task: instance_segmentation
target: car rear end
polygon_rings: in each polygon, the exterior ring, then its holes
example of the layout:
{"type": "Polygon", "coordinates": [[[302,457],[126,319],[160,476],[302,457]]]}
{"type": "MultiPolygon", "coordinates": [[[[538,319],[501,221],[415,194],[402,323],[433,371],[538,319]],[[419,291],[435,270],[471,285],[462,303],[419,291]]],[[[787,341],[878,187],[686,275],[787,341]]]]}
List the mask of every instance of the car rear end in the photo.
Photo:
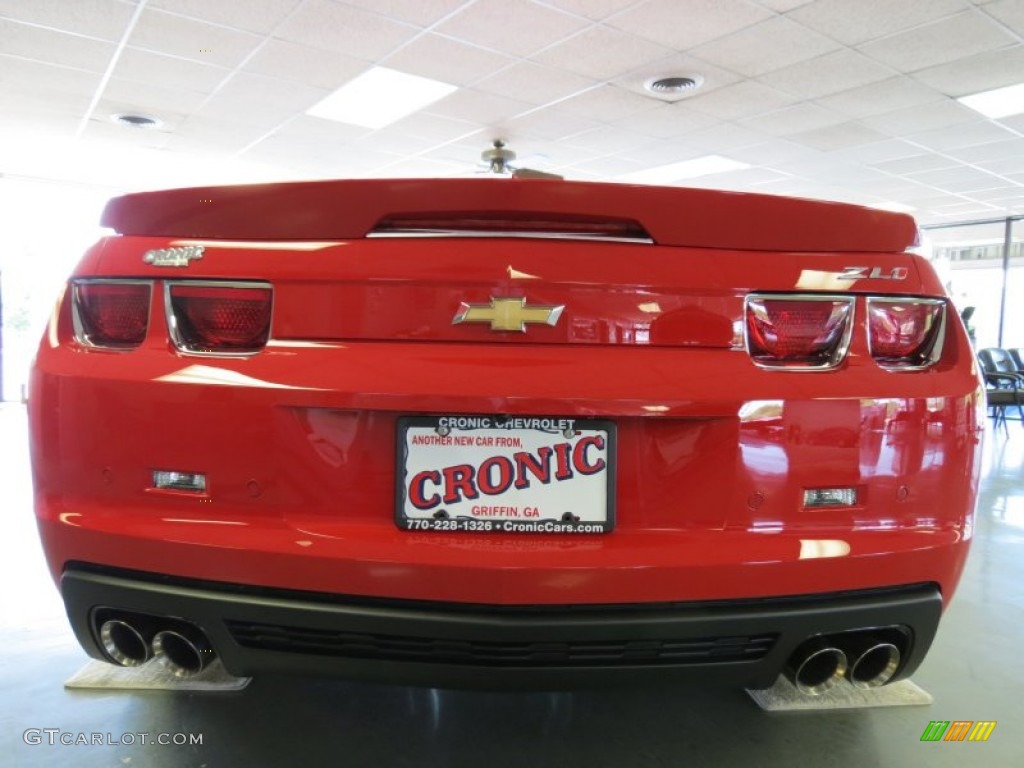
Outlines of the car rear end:
{"type": "Polygon", "coordinates": [[[766,686],[786,667],[807,690],[815,687],[807,662],[828,682],[876,645],[889,647],[873,683],[906,676],[921,662],[963,567],[971,534],[981,431],[979,379],[966,335],[928,262],[907,252],[915,231],[908,217],[839,205],[723,193],[540,181],[450,180],[333,182],[149,193],[112,200],[104,221],[119,232],[91,248],[68,283],[39,349],[31,383],[30,412],[37,518],[47,555],[81,644],[96,657],[136,664],[158,651],[186,674],[218,655],[229,671],[300,670],[431,685],[563,687],[624,680],[701,679],[766,686]]]}

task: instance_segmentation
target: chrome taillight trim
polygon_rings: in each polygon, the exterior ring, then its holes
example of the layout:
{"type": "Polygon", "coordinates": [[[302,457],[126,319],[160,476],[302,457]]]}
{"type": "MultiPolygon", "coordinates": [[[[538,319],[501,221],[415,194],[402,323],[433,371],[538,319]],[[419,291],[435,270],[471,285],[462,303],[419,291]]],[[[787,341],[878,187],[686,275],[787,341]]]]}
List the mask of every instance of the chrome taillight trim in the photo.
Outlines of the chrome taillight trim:
{"type": "Polygon", "coordinates": [[[778,370],[785,370],[797,372],[823,372],[837,369],[845,359],[851,343],[856,313],[856,297],[848,294],[820,294],[753,293],[746,295],[744,301],[742,322],[744,337],[744,347],[753,364],[761,369],[778,370]],[[811,301],[821,302],[825,301],[846,303],[848,311],[843,332],[838,344],[829,359],[822,363],[781,362],[775,363],[760,361],[755,358],[751,348],[747,318],[751,302],[760,300],[811,301]]]}
{"type": "Polygon", "coordinates": [[[910,296],[868,296],[866,300],[866,319],[865,326],[869,351],[874,362],[885,370],[897,372],[925,370],[935,365],[939,361],[945,343],[946,319],[948,313],[946,300],[939,298],[926,298],[910,296]],[[879,360],[875,355],[872,345],[871,321],[870,308],[873,303],[906,304],[917,304],[940,307],[938,322],[939,326],[923,364],[917,365],[888,362],[879,360]]]}
{"type": "Polygon", "coordinates": [[[74,278],[69,281],[71,288],[71,314],[73,334],[76,343],[86,348],[117,352],[131,352],[139,348],[145,342],[145,338],[136,345],[111,346],[93,343],[86,336],[84,326],[80,316],[78,288],[83,285],[98,285],[102,284],[125,285],[146,285],[149,290],[146,325],[146,337],[148,337],[152,310],[153,290],[153,280],[126,278],[74,278]]]}
{"type": "Polygon", "coordinates": [[[272,337],[269,332],[273,330],[274,308],[273,284],[265,281],[196,280],[165,280],[163,294],[165,315],[169,336],[174,347],[180,354],[199,357],[224,357],[245,358],[260,354],[266,347],[250,351],[207,351],[190,349],[181,337],[171,300],[171,287],[176,286],[234,288],[246,288],[269,289],[271,293],[271,305],[267,344],[271,341],[272,337]]]}

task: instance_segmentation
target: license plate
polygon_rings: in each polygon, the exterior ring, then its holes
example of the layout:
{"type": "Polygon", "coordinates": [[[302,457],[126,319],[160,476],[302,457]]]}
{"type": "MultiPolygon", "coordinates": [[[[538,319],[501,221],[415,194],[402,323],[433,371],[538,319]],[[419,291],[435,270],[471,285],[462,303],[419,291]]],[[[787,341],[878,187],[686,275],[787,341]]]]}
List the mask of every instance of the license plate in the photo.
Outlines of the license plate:
{"type": "Polygon", "coordinates": [[[615,434],[612,422],[591,419],[442,415],[401,418],[398,425],[396,524],[405,530],[495,533],[590,534],[609,532],[614,526],[614,474],[615,434]]]}

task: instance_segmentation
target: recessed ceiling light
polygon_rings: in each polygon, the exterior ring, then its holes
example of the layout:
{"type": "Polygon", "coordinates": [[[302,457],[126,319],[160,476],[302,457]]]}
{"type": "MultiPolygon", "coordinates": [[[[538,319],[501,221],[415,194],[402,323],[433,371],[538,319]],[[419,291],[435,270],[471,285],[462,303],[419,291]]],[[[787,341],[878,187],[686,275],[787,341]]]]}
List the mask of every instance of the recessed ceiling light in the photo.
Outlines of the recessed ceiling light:
{"type": "Polygon", "coordinates": [[[677,181],[730,171],[751,168],[749,164],[718,155],[709,155],[703,157],[656,167],[628,174],[618,179],[625,182],[648,184],[670,184],[677,181]]]}
{"type": "Polygon", "coordinates": [[[995,119],[1017,114],[1024,113],[1024,83],[1021,83],[958,98],[957,100],[966,106],[977,111],[990,118],[995,119]]]}
{"type": "Polygon", "coordinates": [[[306,111],[308,115],[374,129],[381,128],[425,107],[457,90],[458,86],[382,67],[374,67],[341,87],[306,111]]]}
{"type": "Polygon", "coordinates": [[[112,121],[122,126],[141,129],[150,129],[162,127],[162,122],[157,118],[146,115],[139,114],[119,113],[111,116],[112,121]]]}

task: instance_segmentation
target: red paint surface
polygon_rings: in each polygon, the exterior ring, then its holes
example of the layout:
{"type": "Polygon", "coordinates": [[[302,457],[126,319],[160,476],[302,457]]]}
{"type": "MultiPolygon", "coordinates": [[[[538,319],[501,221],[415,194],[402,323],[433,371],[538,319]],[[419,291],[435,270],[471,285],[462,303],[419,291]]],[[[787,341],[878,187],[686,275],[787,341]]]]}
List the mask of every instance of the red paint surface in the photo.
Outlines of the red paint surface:
{"type": "MultiPolygon", "coordinates": [[[[744,224],[730,229],[715,215],[695,227],[695,241],[718,235],[732,247],[700,248],[504,239],[340,240],[313,250],[214,245],[186,269],[143,265],[144,251],[175,245],[177,238],[124,236],[104,240],[84,257],[76,275],[154,279],[148,340],[136,351],[112,352],[82,348],[73,339],[67,300],[41,343],[31,381],[30,412],[36,507],[45,549],[55,577],[72,560],[196,578],[337,593],[505,604],[612,603],[790,595],[935,581],[949,598],[967,557],[977,484],[982,394],[965,332],[951,310],[941,362],[926,371],[886,372],[869,357],[865,295],[943,295],[930,265],[911,254],[866,252],[902,231],[904,218],[882,215],[880,231],[851,234],[861,253],[769,251],[773,237],[803,231],[808,243],[827,240],[813,215],[818,204],[770,200],[775,230],[747,233],[766,251],[742,250],[744,224]],[[398,530],[394,522],[396,420],[403,415],[433,413],[609,418],[616,425],[616,529],[599,536],[416,533],[398,530]],[[791,292],[810,286],[858,295],[850,354],[838,371],[814,373],[759,369],[741,345],[743,298],[750,291],[791,292]],[[194,357],[172,351],[164,316],[162,280],[186,278],[264,280],[275,287],[271,344],[249,358],[194,357]],[[487,325],[450,324],[460,302],[486,303],[491,296],[525,296],[530,304],[566,304],[557,327],[531,326],[525,334],[492,332],[487,325]],[[146,489],[154,468],[204,472],[210,488],[203,498],[146,489]],[[836,510],[803,510],[803,488],[857,486],[860,506],[836,510]],[[908,269],[906,280],[821,281],[852,266],[908,269]]],[[[219,190],[209,189],[208,220],[182,202],[185,191],[136,196],[112,205],[106,218],[129,231],[192,221],[242,237],[243,191],[224,192],[242,208],[217,209],[219,190]]],[[[545,182],[515,182],[509,199],[538,210],[563,194],[545,182]]],[[[593,205],[630,213],[629,191],[615,207],[617,186],[565,185],[598,189],[593,205]]],[[[309,239],[326,237],[319,228],[330,196],[311,213],[309,239]]],[[[722,203],[719,194],[671,189],[707,206],[722,203]]],[[[282,197],[285,186],[252,190],[261,205],[282,197]]],[[[660,226],[674,227],[666,216],[642,221],[661,243],[660,226]]],[[[828,205],[840,219],[865,215],[858,209],[828,205]]],[[[380,183],[359,182],[374,207],[380,183]]],[[[462,186],[440,185],[461,206],[462,186]]]]}

